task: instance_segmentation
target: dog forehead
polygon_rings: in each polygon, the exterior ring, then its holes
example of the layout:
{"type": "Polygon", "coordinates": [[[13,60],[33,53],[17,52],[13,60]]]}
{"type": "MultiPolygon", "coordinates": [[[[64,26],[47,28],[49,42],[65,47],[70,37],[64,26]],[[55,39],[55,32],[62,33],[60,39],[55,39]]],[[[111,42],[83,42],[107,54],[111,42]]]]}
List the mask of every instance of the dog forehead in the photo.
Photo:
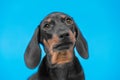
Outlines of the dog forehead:
{"type": "Polygon", "coordinates": [[[48,13],[48,17],[53,17],[62,16],[62,15],[66,16],[68,15],[62,12],[53,12],[49,14],[48,13]]]}
{"type": "Polygon", "coordinates": [[[48,13],[47,17],[44,18],[45,22],[46,20],[55,19],[53,20],[60,18],[65,18],[66,16],[70,16],[66,14],[61,12],[53,12],[49,14],[48,13]]]}

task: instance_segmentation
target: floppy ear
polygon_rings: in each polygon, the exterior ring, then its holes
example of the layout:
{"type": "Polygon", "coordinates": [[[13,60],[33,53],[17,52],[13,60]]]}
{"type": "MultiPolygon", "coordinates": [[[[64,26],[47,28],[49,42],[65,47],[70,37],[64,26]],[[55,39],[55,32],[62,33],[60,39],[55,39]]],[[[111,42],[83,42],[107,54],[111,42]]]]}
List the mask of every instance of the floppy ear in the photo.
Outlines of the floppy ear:
{"type": "Polygon", "coordinates": [[[39,64],[41,56],[41,50],[39,46],[40,34],[39,26],[38,26],[34,33],[34,35],[33,35],[31,40],[26,49],[24,56],[25,62],[27,66],[28,67],[32,69],[34,68],[39,64]]]}
{"type": "Polygon", "coordinates": [[[89,57],[88,52],[88,46],[86,41],[82,34],[78,28],[79,27],[75,27],[76,33],[76,42],[75,46],[76,44],[76,49],[80,55],[82,57],[86,59],[89,57]]]}

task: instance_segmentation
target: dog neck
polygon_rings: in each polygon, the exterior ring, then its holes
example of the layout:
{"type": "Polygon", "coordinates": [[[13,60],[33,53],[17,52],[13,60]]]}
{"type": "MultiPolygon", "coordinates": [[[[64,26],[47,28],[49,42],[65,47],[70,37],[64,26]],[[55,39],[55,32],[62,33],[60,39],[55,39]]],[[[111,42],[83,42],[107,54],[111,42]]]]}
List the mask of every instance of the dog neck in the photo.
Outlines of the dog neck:
{"type": "Polygon", "coordinates": [[[47,73],[48,71],[47,75],[52,76],[49,78],[54,78],[50,80],[68,80],[67,77],[68,79],[68,75],[74,74],[76,73],[72,71],[76,71],[73,69],[75,69],[74,65],[75,61],[74,57],[75,59],[75,57],[73,49],[71,53],[74,54],[72,56],[72,60],[69,62],[62,64],[52,64],[51,61],[51,55],[49,55],[49,51],[47,51],[46,49],[44,50],[48,53],[45,58],[46,60],[45,59],[46,62],[45,63],[47,67],[47,73]]]}
{"type": "Polygon", "coordinates": [[[72,72],[73,72],[74,67],[73,62],[74,61],[60,65],[51,65],[53,66],[48,65],[49,70],[49,74],[48,72],[49,76],[51,76],[52,79],[50,80],[68,80],[67,77],[68,79],[68,74],[72,72]]]}
{"type": "MultiPolygon", "coordinates": [[[[50,64],[47,60],[47,56],[44,57],[39,70],[39,75],[42,77],[46,76],[49,77],[49,80],[69,80],[69,78],[73,76],[73,77],[76,76],[81,77],[83,74],[82,68],[79,64],[79,63],[78,59],[74,56],[73,60],[71,62],[61,65],[57,66],[59,65],[55,66],[56,65],[50,65],[50,64]]],[[[45,80],[44,77],[43,80],[45,80]]]]}

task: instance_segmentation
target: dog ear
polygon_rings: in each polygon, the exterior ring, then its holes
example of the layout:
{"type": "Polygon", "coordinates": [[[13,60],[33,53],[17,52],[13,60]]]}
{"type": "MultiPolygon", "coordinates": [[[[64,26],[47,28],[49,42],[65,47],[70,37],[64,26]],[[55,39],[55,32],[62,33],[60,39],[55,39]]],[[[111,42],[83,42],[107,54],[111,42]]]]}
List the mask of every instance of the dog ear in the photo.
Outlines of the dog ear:
{"type": "Polygon", "coordinates": [[[38,26],[34,33],[34,36],[33,34],[32,38],[27,47],[24,55],[24,59],[27,66],[28,67],[32,69],[36,67],[39,63],[41,58],[41,50],[39,45],[40,39],[40,33],[39,26],[38,26]]]}
{"type": "Polygon", "coordinates": [[[86,59],[89,57],[88,52],[88,46],[86,41],[82,34],[78,28],[79,27],[75,27],[76,35],[76,41],[75,46],[76,44],[76,49],[80,55],[82,57],[86,59]]]}

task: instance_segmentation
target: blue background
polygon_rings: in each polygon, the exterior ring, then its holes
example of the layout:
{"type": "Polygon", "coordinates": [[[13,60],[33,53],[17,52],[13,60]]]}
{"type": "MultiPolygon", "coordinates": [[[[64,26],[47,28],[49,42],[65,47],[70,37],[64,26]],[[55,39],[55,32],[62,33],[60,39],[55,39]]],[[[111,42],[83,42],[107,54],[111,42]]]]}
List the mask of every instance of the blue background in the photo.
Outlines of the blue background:
{"type": "MultiPolygon", "coordinates": [[[[89,46],[89,54],[90,56],[88,60],[83,59],[76,53],[84,69],[86,80],[120,80],[120,46],[120,1],[116,0],[1,0],[0,3],[0,80],[25,80],[32,74],[37,71],[37,68],[33,70],[28,69],[25,65],[24,62],[24,52],[33,34],[35,29],[40,22],[45,16],[51,12],[57,11],[64,12],[68,14],[73,17],[87,41],[89,46]]],[[[41,55],[44,56],[45,54],[41,55]]]]}

